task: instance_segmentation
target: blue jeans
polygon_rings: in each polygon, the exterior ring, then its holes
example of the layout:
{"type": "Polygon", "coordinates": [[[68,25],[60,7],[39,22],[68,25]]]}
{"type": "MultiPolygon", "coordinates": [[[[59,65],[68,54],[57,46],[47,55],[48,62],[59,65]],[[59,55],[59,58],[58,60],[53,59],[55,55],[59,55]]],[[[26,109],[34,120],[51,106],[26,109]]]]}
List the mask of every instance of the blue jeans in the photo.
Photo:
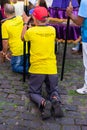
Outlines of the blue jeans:
{"type": "MultiPolygon", "coordinates": [[[[12,56],[11,59],[11,63],[12,71],[20,73],[23,73],[24,67],[23,68],[24,64],[24,56],[23,55],[21,56],[12,56]]],[[[26,73],[28,73],[29,63],[29,57],[27,53],[26,58],[26,73]]]]}

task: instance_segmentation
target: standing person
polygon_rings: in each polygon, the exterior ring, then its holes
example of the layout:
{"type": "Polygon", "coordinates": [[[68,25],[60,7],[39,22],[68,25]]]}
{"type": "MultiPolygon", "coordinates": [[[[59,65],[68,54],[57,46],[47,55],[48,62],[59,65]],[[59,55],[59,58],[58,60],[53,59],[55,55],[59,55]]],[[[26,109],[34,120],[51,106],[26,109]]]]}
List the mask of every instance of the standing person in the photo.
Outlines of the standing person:
{"type": "MultiPolygon", "coordinates": [[[[24,62],[23,57],[23,41],[21,39],[21,34],[23,26],[23,21],[21,16],[15,16],[15,10],[14,6],[10,4],[6,4],[4,8],[6,17],[7,17],[7,20],[2,23],[2,38],[3,48],[2,53],[6,58],[7,56],[8,48],[9,48],[12,54],[11,61],[11,66],[13,71],[16,72],[23,73],[23,60],[24,62]]],[[[28,71],[28,56],[26,53],[26,59],[27,57],[26,64],[26,74],[28,71]]]]}
{"type": "MultiPolygon", "coordinates": [[[[72,52],[75,53],[82,53],[82,45],[81,41],[79,41],[76,46],[72,48],[72,52]]],[[[78,0],[79,5],[80,7],[80,4],[81,0],[78,0]]]]}
{"type": "Polygon", "coordinates": [[[72,13],[73,8],[71,4],[67,9],[67,14],[73,21],[74,22],[78,25],[81,26],[81,31],[82,41],[82,45],[83,49],[82,47],[83,53],[83,62],[85,69],[85,73],[84,78],[85,82],[83,87],[79,89],[75,90],[78,92],[76,93],[83,94],[87,94],[87,2],[85,0],[81,0],[81,1],[78,14],[77,16],[74,16],[72,13]]]}
{"type": "Polygon", "coordinates": [[[63,112],[60,106],[61,102],[58,90],[58,81],[57,66],[55,52],[55,39],[56,37],[55,28],[51,26],[46,26],[48,14],[47,8],[38,6],[34,9],[33,14],[32,14],[35,26],[30,28],[27,31],[27,24],[30,19],[30,17],[27,17],[24,13],[23,17],[24,23],[25,24],[23,29],[22,32],[22,40],[29,41],[30,41],[30,65],[31,63],[29,70],[30,75],[29,82],[29,93],[31,100],[38,104],[39,108],[42,108],[42,119],[45,119],[50,117],[51,115],[51,109],[55,110],[54,111],[54,115],[58,117],[62,117],[63,116],[63,112]],[[41,94],[43,81],[44,82],[46,83],[46,88],[49,98],[49,100],[46,100],[41,94]]]}
{"type": "Polygon", "coordinates": [[[29,8],[28,12],[30,14],[28,16],[32,15],[34,9],[36,5],[36,2],[32,0],[27,1],[29,2],[29,8]]]}
{"type": "Polygon", "coordinates": [[[47,5],[45,0],[37,0],[36,3],[34,1],[30,0],[29,0],[29,4],[31,7],[29,11],[30,16],[33,12],[35,7],[37,6],[41,6],[47,8],[47,5]]]}

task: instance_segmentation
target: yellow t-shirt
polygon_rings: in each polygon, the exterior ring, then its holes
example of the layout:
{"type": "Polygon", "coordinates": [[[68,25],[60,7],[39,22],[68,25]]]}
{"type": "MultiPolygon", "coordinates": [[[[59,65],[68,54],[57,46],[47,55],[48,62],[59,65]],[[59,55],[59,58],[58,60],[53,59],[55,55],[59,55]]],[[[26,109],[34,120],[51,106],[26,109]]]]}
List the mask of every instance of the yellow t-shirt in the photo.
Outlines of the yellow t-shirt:
{"type": "Polygon", "coordinates": [[[31,65],[29,69],[30,74],[31,73],[44,74],[56,74],[57,72],[56,58],[55,53],[55,38],[56,36],[54,27],[50,26],[35,26],[37,27],[33,27],[27,30],[24,36],[24,38],[26,41],[30,41],[30,61],[31,65]]]}
{"type": "Polygon", "coordinates": [[[10,50],[11,51],[13,56],[18,56],[23,55],[23,41],[21,39],[21,34],[23,27],[23,21],[21,16],[16,16],[18,17],[14,17],[10,19],[5,21],[2,25],[2,39],[8,39],[10,50]]]}

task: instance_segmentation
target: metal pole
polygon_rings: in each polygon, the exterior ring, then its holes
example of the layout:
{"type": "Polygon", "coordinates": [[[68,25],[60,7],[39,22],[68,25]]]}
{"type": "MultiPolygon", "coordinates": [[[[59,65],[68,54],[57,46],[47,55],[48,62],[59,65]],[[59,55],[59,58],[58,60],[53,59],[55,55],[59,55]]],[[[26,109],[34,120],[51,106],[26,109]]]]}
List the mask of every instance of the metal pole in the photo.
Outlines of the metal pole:
{"type": "Polygon", "coordinates": [[[67,43],[68,36],[69,30],[69,25],[70,19],[69,17],[67,21],[66,32],[66,36],[65,43],[63,56],[62,65],[61,78],[61,82],[63,79],[64,71],[65,59],[66,55],[67,43]]]}
{"type": "MultiPolygon", "coordinates": [[[[68,36],[69,32],[69,29],[70,17],[68,17],[66,29],[66,36],[65,43],[63,56],[62,65],[61,78],[61,82],[63,80],[64,72],[64,68],[66,55],[67,43],[68,36]]],[[[70,3],[71,5],[71,0],[70,1],[69,5],[70,3]]]]}
{"type": "Polygon", "coordinates": [[[24,58],[23,67],[23,82],[25,82],[26,76],[26,42],[24,40],[23,47],[23,54],[24,58]]]}
{"type": "MultiPolygon", "coordinates": [[[[26,76],[26,42],[24,40],[23,49],[23,54],[24,58],[23,71],[23,82],[25,82],[26,76]]],[[[24,0],[24,10],[26,14],[28,13],[27,8],[28,4],[27,6],[28,1],[26,0],[24,0]]]]}

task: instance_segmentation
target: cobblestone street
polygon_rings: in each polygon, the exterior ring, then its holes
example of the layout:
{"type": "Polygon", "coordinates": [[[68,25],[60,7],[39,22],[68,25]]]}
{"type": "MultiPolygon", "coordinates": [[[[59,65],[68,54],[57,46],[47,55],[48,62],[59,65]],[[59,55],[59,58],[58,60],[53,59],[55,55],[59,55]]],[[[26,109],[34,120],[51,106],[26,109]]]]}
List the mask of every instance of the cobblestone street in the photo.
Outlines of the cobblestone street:
{"type": "MultiPolygon", "coordinates": [[[[0,130],[87,130],[87,95],[83,95],[77,94],[75,90],[78,88],[82,87],[84,82],[84,69],[82,59],[82,55],[72,55],[71,50],[71,46],[69,43],[67,50],[65,66],[64,77],[63,81],[60,81],[61,71],[61,64],[62,54],[63,50],[61,50],[62,45],[59,46],[59,51],[57,55],[58,64],[59,78],[59,87],[62,100],[62,105],[64,113],[64,117],[62,118],[55,118],[51,117],[50,119],[43,121],[41,118],[40,113],[38,110],[37,106],[29,100],[28,93],[28,76],[26,77],[26,81],[27,82],[23,83],[23,78],[22,74],[18,74],[11,71],[10,64],[7,60],[5,63],[0,64],[0,130]]],[[[43,89],[43,93],[45,96],[45,89],[43,89]]],[[[45,88],[44,85],[43,88],[45,88]]]]}

